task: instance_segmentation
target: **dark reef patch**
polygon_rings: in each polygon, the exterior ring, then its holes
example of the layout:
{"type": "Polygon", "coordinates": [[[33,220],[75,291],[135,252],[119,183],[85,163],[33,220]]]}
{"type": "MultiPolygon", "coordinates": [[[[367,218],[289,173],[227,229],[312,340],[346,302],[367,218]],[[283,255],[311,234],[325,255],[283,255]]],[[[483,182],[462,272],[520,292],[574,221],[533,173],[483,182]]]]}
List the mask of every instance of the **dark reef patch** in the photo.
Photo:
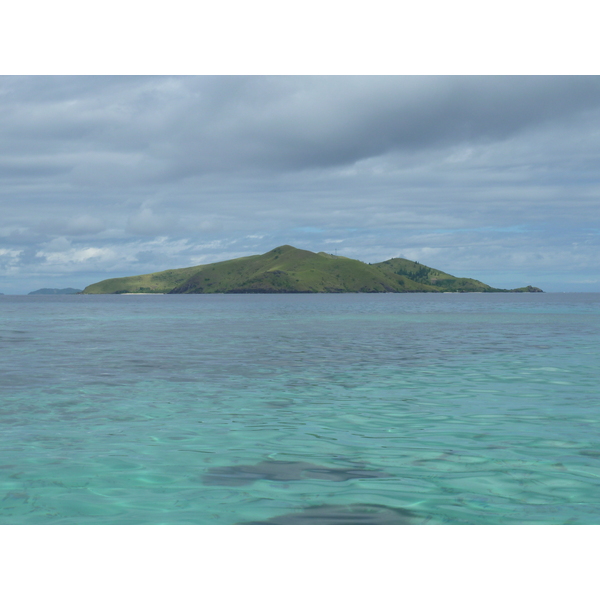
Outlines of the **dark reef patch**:
{"type": "Polygon", "coordinates": [[[308,507],[300,512],[289,513],[261,521],[240,523],[250,525],[408,525],[413,524],[416,515],[408,510],[373,504],[327,505],[328,504],[308,507]]]}
{"type": "Polygon", "coordinates": [[[203,483],[207,485],[218,485],[239,486],[251,484],[258,480],[283,481],[290,481],[310,479],[317,479],[331,481],[346,481],[352,479],[391,477],[389,474],[377,470],[332,468],[306,462],[278,461],[263,461],[253,465],[238,465],[212,468],[208,470],[208,474],[204,476],[203,483]]]}

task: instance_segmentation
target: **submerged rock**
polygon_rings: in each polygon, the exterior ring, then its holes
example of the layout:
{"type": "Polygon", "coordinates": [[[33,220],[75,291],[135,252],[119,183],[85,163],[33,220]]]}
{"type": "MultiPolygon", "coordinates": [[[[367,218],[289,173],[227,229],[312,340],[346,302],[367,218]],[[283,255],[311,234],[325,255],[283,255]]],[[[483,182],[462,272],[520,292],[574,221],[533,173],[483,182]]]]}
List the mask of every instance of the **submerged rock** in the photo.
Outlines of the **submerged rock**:
{"type": "Polygon", "coordinates": [[[262,521],[258,521],[243,523],[249,525],[409,525],[413,523],[416,515],[408,510],[373,504],[327,505],[321,505],[308,507],[302,511],[285,514],[262,521]]]}
{"type": "Polygon", "coordinates": [[[390,475],[381,471],[361,469],[352,469],[332,468],[306,462],[278,461],[264,461],[254,465],[239,465],[211,468],[203,479],[203,483],[207,485],[224,485],[235,486],[248,485],[258,480],[287,481],[310,479],[316,479],[332,481],[346,481],[351,479],[391,477],[390,475]]]}

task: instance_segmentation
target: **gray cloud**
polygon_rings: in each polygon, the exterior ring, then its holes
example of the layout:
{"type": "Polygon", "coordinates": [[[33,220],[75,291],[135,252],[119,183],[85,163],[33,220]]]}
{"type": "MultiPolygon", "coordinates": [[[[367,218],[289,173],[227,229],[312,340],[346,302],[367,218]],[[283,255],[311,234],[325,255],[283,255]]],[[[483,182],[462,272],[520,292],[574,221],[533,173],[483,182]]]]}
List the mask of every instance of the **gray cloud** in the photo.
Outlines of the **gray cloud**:
{"type": "MultiPolygon", "coordinates": [[[[0,291],[29,292],[29,281],[60,277],[76,288],[106,277],[175,267],[265,251],[282,242],[319,250],[339,244],[339,252],[374,263],[400,252],[456,274],[464,270],[490,283],[501,268],[505,279],[525,277],[525,266],[535,268],[532,283],[568,288],[567,281],[597,280],[600,142],[600,77],[1,77],[0,82],[0,274],[0,291]]],[[[588,283],[580,289],[600,289],[600,284],[588,283]]]]}
{"type": "MultiPolygon", "coordinates": [[[[162,177],[172,178],[243,169],[281,171],[340,166],[398,150],[411,151],[468,142],[499,140],[555,119],[566,119],[585,110],[598,108],[600,81],[593,77],[256,77],[112,78],[98,77],[68,78],[40,77],[13,80],[4,85],[2,118],[3,140],[0,148],[10,150],[23,164],[12,166],[15,174],[36,164],[40,175],[74,169],[79,176],[97,185],[101,179],[113,177],[133,184],[162,177]]],[[[4,172],[10,172],[11,165],[3,159],[4,172]]]]}

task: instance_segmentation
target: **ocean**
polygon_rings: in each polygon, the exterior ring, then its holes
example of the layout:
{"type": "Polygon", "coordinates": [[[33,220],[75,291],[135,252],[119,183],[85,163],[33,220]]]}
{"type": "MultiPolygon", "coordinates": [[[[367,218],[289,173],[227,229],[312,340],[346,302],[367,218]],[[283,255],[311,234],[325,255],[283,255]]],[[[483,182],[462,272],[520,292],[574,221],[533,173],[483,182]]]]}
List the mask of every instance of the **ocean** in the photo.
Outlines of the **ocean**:
{"type": "Polygon", "coordinates": [[[88,296],[0,296],[0,524],[600,524],[600,294],[352,294],[88,296]]]}

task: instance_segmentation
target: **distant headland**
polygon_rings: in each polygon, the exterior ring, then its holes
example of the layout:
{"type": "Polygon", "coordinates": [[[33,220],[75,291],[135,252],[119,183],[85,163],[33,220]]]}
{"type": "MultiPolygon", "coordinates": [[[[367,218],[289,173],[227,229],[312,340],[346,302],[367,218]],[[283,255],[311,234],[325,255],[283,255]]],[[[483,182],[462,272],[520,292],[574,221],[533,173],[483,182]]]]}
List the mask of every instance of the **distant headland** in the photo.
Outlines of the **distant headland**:
{"type": "Polygon", "coordinates": [[[27,295],[47,295],[58,294],[62,295],[69,294],[77,294],[82,292],[82,290],[73,288],[65,288],[61,289],[55,288],[44,288],[31,292],[27,295]]]}
{"type": "Polygon", "coordinates": [[[456,277],[436,269],[402,258],[395,258],[375,264],[368,264],[354,259],[328,254],[324,252],[316,253],[284,245],[261,255],[256,255],[215,263],[134,276],[109,279],[87,286],[82,294],[197,294],[220,293],[240,294],[245,293],[337,293],[360,292],[366,293],[463,292],[543,292],[538,287],[529,286],[510,290],[495,288],[474,279],[456,277]]]}

